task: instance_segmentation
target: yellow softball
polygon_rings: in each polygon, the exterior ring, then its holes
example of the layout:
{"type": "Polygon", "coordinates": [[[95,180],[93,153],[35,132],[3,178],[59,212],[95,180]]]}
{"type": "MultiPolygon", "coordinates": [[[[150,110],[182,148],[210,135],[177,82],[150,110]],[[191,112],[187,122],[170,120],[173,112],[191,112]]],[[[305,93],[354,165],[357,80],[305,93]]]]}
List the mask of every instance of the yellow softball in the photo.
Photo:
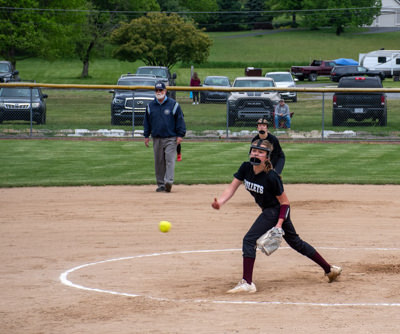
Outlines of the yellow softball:
{"type": "Polygon", "coordinates": [[[169,221],[160,221],[159,226],[159,230],[164,233],[167,233],[170,229],[172,225],[169,221]]]}

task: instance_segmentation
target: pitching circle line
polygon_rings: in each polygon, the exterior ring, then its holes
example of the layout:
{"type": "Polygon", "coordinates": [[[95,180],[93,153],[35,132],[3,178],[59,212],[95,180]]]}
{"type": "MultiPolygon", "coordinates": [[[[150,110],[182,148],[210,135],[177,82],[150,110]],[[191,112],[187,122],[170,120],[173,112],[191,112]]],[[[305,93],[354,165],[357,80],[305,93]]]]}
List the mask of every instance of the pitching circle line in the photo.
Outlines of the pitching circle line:
{"type": "MultiPolygon", "coordinates": [[[[202,250],[180,251],[175,251],[140,255],[116,258],[84,264],[70,269],[62,273],[59,277],[62,284],[75,288],[88,291],[97,292],[129,297],[144,297],[152,300],[172,302],[189,302],[202,303],[225,304],[237,304],[260,305],[288,305],[307,306],[330,307],[365,307],[363,306],[369,307],[373,306],[378,307],[400,307],[400,303],[321,303],[270,301],[236,301],[232,300],[228,301],[203,299],[174,299],[150,296],[150,295],[133,294],[109,290],[100,289],[88,287],[73,283],[68,279],[68,275],[81,269],[99,264],[142,258],[168,255],[181,254],[206,253],[223,252],[240,251],[240,249],[224,249],[220,250],[202,250]]],[[[398,251],[400,248],[354,248],[357,250],[372,251],[398,251]]],[[[346,250],[352,248],[328,247],[318,247],[319,249],[334,250],[346,250]]],[[[288,249],[291,247],[281,247],[281,249],[288,249]]]]}

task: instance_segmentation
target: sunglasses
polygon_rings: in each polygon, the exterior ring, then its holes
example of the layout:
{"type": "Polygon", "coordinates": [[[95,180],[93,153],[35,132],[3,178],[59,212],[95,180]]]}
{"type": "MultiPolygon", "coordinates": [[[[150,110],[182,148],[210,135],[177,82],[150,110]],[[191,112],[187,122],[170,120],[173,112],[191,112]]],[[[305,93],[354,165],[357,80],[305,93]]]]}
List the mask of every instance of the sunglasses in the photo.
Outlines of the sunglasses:
{"type": "Polygon", "coordinates": [[[155,89],[156,92],[162,92],[164,90],[162,89],[155,89]]]}

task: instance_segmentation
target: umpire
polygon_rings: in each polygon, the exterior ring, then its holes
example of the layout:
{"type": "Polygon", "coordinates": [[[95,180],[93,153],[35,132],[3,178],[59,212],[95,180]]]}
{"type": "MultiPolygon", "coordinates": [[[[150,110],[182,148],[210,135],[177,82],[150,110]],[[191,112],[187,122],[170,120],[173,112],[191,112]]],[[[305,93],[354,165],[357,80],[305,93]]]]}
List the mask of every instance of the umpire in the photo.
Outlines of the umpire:
{"type": "Polygon", "coordinates": [[[259,134],[254,137],[251,142],[254,142],[261,139],[264,140],[268,140],[273,146],[273,150],[271,154],[270,160],[275,170],[279,175],[281,174],[285,164],[285,155],[280,145],[279,141],[277,137],[268,132],[268,120],[265,118],[260,118],[257,122],[257,129],[259,134]]]}
{"type": "Polygon", "coordinates": [[[155,171],[157,186],[156,192],[171,192],[172,185],[174,181],[174,174],[177,145],[181,143],[186,133],[186,127],[182,111],[180,105],[173,99],[166,96],[167,90],[164,82],[157,82],[155,86],[155,99],[149,103],[146,109],[144,120],[144,143],[149,148],[150,134],[153,139],[153,144],[155,171]]]}

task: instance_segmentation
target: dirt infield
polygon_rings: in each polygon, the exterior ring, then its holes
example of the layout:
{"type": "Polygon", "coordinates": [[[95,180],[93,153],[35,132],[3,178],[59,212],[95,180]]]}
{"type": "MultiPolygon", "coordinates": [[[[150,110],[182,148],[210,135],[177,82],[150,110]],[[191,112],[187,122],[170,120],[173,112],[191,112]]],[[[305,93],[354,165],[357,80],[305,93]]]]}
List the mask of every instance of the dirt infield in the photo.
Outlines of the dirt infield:
{"type": "Polygon", "coordinates": [[[0,333],[42,334],[53,333],[255,333],[395,333],[400,331],[400,186],[308,185],[286,185],[286,191],[292,204],[292,219],[301,237],[316,247],[329,262],[343,267],[343,274],[338,282],[328,284],[321,269],[311,261],[288,248],[286,244],[270,257],[258,253],[254,274],[258,292],[253,295],[227,295],[225,291],[234,286],[241,277],[242,266],[240,249],[242,237],[260,211],[242,186],[234,198],[219,211],[212,210],[210,204],[226,185],[177,185],[170,194],[154,192],[156,186],[18,188],[0,189],[1,290],[0,319],[0,333]],[[169,233],[162,233],[157,230],[159,220],[170,220],[173,225],[169,233]]]}

